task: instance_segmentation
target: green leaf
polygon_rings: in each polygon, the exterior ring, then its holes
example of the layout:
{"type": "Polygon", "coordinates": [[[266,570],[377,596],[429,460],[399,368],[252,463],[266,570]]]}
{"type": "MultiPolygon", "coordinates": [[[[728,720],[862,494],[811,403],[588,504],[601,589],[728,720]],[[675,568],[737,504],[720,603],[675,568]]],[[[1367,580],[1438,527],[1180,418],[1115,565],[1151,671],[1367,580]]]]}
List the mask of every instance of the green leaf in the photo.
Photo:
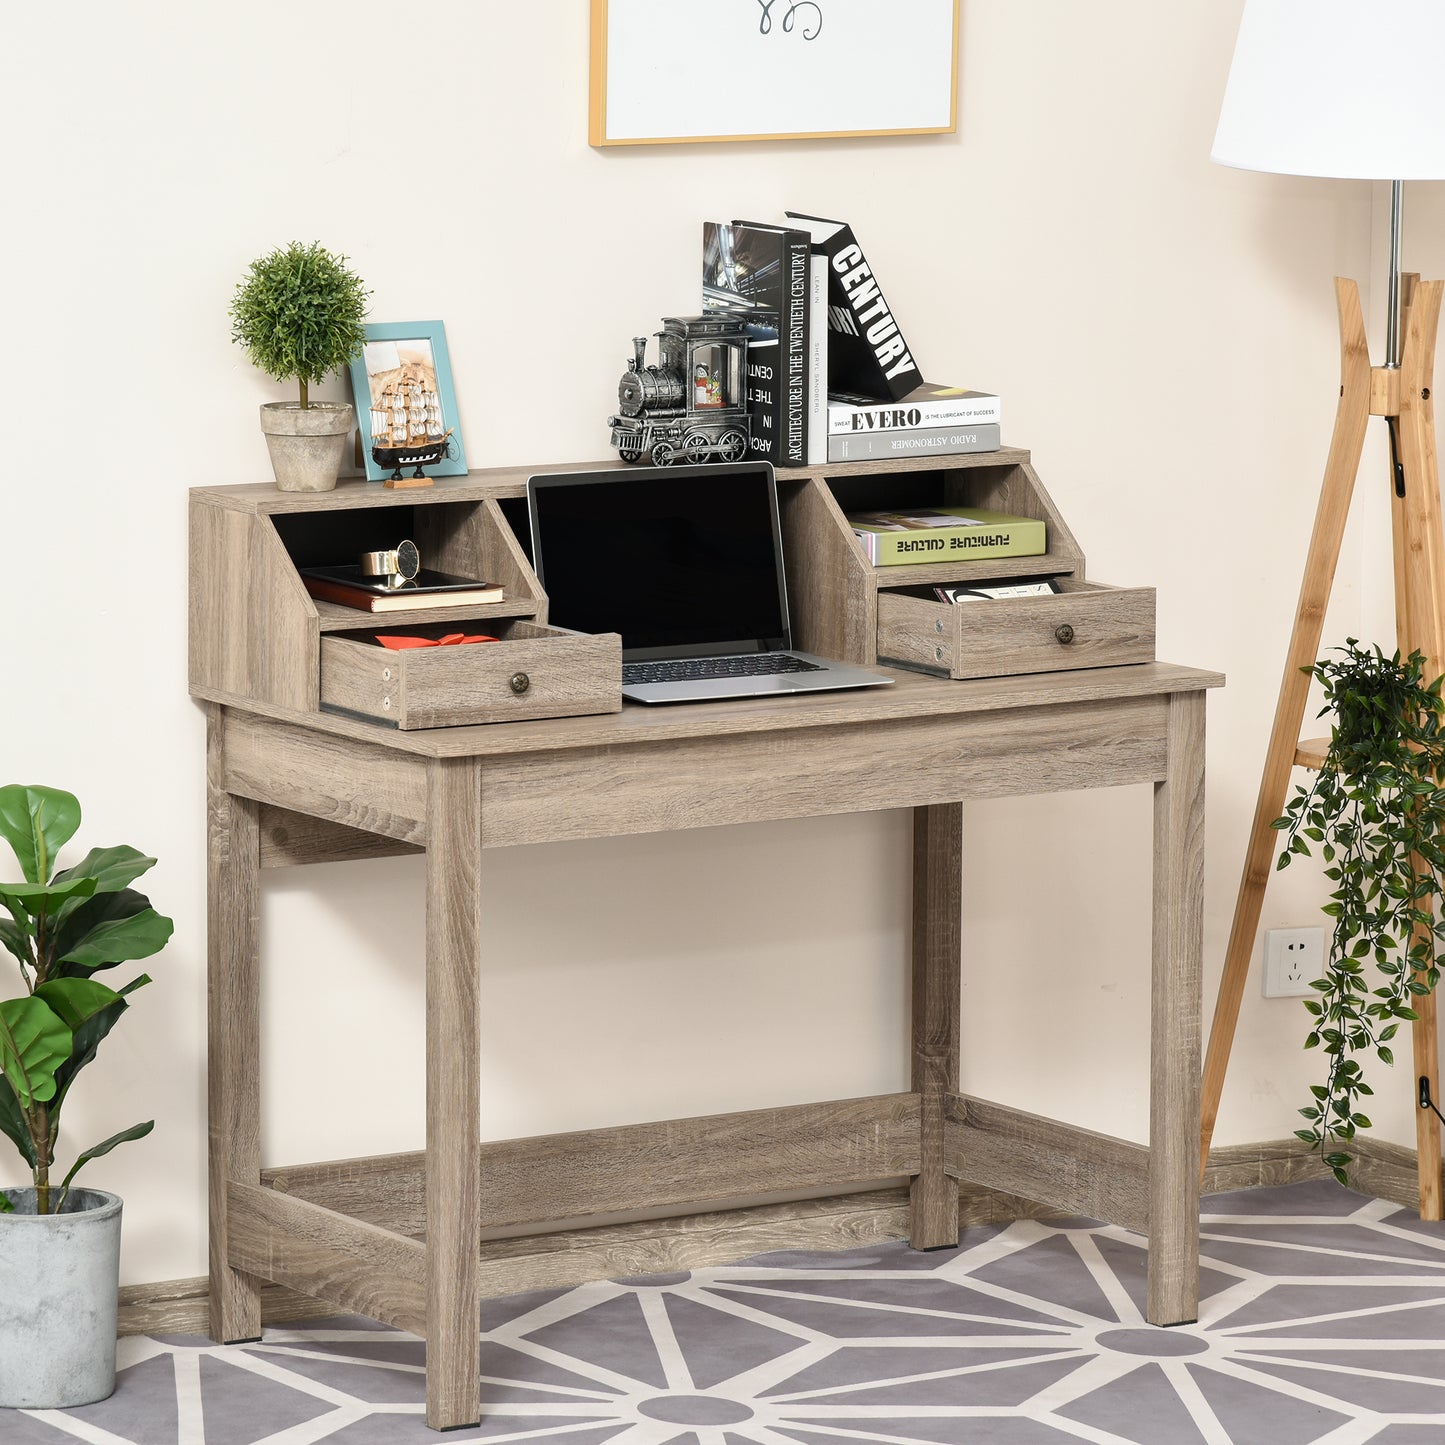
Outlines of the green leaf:
{"type": "Polygon", "coordinates": [[[28,942],[29,932],[13,919],[0,919],[0,944],[20,962],[29,962],[28,942]]]}
{"type": "Polygon", "coordinates": [[[44,983],[35,989],[35,996],[43,999],[73,1033],[98,1012],[120,1000],[121,995],[105,985],[87,978],[67,977],[44,983]]]}
{"type": "Polygon", "coordinates": [[[49,879],[56,855],[77,830],[81,819],[80,804],[73,794],[60,790],[41,786],[9,785],[0,788],[0,833],[10,845],[28,883],[41,884],[49,879]]]}
{"type": "Polygon", "coordinates": [[[85,899],[95,892],[94,879],[78,878],[59,885],[25,883],[0,885],[0,904],[6,907],[15,918],[27,916],[34,918],[53,916],[69,899],[85,899]]]}
{"type": "Polygon", "coordinates": [[[128,888],[117,892],[100,894],[88,900],[68,917],[57,933],[54,954],[59,964],[72,966],[65,972],[103,968],[124,961],[150,957],[163,948],[173,932],[172,920],[154,912],[145,896],[128,888]]]}
{"type": "Polygon", "coordinates": [[[112,1136],[82,1152],[62,1182],[62,1188],[67,1190],[76,1174],[85,1164],[108,1153],[121,1143],[139,1139],[149,1134],[154,1129],[154,1119],[133,1126],[112,1136]]]}
{"type": "Polygon", "coordinates": [[[52,1120],[57,1121],[70,1088],[78,1074],[95,1059],[100,1045],[128,1007],[126,997],[151,981],[148,975],[143,974],[118,991],[112,1002],[87,1018],[74,1033],[74,1040],[70,1058],[56,1070],[56,1095],[51,1107],[52,1120]]]}
{"type": "Polygon", "coordinates": [[[0,1214],[7,1214],[14,1212],[14,1206],[4,1192],[0,1190],[0,1214]]]}
{"type": "Polygon", "coordinates": [[[54,1097],[56,1087],[55,1071],[71,1054],[73,1039],[71,1031],[42,999],[26,997],[0,1001],[0,1069],[9,1081],[22,1108],[27,1110],[54,1097]]]}
{"type": "Polygon", "coordinates": [[[14,1143],[27,1164],[33,1169],[37,1161],[35,1150],[17,1097],[5,1075],[0,1072],[0,1132],[4,1132],[14,1143]]]}
{"type": "Polygon", "coordinates": [[[95,880],[95,893],[118,892],[156,864],[156,860],[125,844],[109,848],[92,850],[78,863],[55,875],[54,882],[59,883],[75,878],[87,877],[95,880]]]}

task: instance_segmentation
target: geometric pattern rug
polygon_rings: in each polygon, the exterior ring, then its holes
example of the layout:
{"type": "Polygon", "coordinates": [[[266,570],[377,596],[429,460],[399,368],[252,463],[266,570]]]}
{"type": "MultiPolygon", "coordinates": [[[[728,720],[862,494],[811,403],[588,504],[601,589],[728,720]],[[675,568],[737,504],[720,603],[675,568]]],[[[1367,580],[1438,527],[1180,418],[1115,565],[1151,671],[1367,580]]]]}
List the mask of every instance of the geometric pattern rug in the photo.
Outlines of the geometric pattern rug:
{"type": "Polygon", "coordinates": [[[266,1331],[259,1345],[220,1347],[197,1335],[122,1339],[118,1391],[109,1401],[68,1411],[0,1411],[2,1445],[406,1445],[410,1442],[556,1442],[562,1445],[1232,1445],[1445,1445],[1445,1228],[1324,1181],[1209,1196],[1204,1201],[1200,1323],[1160,1330],[1145,1323],[1145,1255],[1138,1235],[1084,1219],[969,1228],[956,1249],[916,1254],[900,1241],[833,1253],[774,1253],[727,1266],[487,1301],[482,1317],[483,1425],[438,1437],[423,1422],[424,1346],[416,1337],[355,1317],[266,1331]]]}

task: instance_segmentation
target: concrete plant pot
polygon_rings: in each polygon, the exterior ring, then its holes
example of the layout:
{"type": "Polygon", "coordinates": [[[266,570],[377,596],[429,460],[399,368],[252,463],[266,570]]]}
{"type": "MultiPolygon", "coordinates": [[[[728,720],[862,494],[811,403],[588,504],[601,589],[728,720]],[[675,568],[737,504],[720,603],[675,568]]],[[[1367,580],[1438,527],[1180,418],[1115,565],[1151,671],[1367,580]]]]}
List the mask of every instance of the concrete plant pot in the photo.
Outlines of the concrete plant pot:
{"type": "Polygon", "coordinates": [[[100,1191],[71,1188],[64,1214],[37,1216],[34,1188],[3,1190],[17,1211],[0,1217],[0,1407],[39,1409],[79,1406],[108,1398],[115,1389],[117,1308],[122,1202],[118,1196],[100,1191]]]}
{"type": "Polygon", "coordinates": [[[312,403],[304,411],[296,402],[282,403],[265,403],[260,407],[261,425],[266,438],[277,486],[281,491],[318,492],[334,489],[346,446],[354,428],[354,409],[350,403],[312,403]]]}

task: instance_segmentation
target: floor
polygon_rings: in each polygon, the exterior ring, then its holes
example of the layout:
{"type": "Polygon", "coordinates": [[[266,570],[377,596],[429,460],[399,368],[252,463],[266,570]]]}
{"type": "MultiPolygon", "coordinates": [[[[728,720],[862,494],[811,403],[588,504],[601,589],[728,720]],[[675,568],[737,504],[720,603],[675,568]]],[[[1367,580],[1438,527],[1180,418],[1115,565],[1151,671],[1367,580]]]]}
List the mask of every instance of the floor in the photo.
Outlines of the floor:
{"type": "Polygon", "coordinates": [[[1445,1445],[1445,1225],[1423,1225],[1408,1212],[1324,1182],[1209,1196],[1204,1203],[1201,1323],[1162,1331],[1143,1323],[1145,1256],[1137,1235],[1085,1221],[969,1229],[958,1249],[918,1254],[897,1243],[840,1253],[776,1254],[721,1268],[489,1301],[482,1320],[483,1426],[438,1437],[423,1426],[423,1345],[413,1337],[352,1318],[266,1332],[261,1344],[220,1348],[192,1335],[122,1340],[118,1392],[105,1403],[64,1412],[0,1412],[2,1445],[259,1445],[556,1442],[566,1445],[1056,1445],[1077,1440],[1109,1445],[1445,1445]]]}

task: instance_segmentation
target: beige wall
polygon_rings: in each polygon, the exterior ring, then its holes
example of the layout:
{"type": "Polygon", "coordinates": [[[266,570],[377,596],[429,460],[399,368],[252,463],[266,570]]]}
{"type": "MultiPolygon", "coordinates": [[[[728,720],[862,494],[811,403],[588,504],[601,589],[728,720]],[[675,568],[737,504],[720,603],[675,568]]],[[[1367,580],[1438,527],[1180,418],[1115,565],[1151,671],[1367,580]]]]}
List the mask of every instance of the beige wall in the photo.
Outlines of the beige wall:
{"type": "MultiPolygon", "coordinates": [[[[1378,201],[1366,186],[1229,173],[1206,160],[1240,4],[965,0],[959,134],[914,140],[592,151],[586,145],[587,30],[582,0],[438,0],[422,12],[441,61],[390,82],[378,70],[397,8],[365,0],[224,6],[83,3],[10,16],[7,69],[7,461],[0,499],[8,672],[0,776],[71,787],[86,804],[85,840],[134,842],[161,856],[150,891],[177,920],[176,940],[67,1115],[74,1146],[155,1113],[157,1133],[90,1170],[127,1197],[127,1280],[198,1274],[204,1263],[204,951],[201,715],[184,694],[184,489],[267,476],[254,408],[278,393],[229,343],[226,301],[248,260],[276,243],[313,237],[349,254],[374,289],[375,319],[445,317],[472,465],[597,459],[629,337],[696,303],[702,219],[806,210],[849,217],[865,243],[927,375],[1003,393],[1011,442],[1027,446],[1101,579],[1159,585],[1160,656],[1225,670],[1231,685],[1211,698],[1207,950],[1211,1000],[1333,409],[1336,369],[1330,275],[1379,271],[1378,201]],[[383,200],[382,179],[413,170],[419,125],[436,199],[383,200]]],[[[890,814],[527,850],[495,858],[485,888],[495,936],[484,983],[484,1133],[491,1137],[905,1087],[906,819],[890,814]]],[[[1148,795],[1137,790],[969,808],[965,1087],[1137,1139],[1146,1131],[1148,795]]],[[[421,867],[412,859],[267,875],[265,1158],[276,1163],[415,1147],[421,1139],[421,867]]],[[[1290,1132],[1306,1079],[1299,1004],[1262,1000],[1250,987],[1219,1141],[1269,1139],[1290,1132]]],[[[1387,537],[1378,487],[1351,530],[1330,636],[1376,626],[1388,601],[1387,537]]],[[[1318,885],[1294,874],[1270,889],[1266,924],[1314,922],[1318,885]]],[[[1409,1141],[1408,1079],[1380,1090],[1381,1133],[1409,1141]]]]}

